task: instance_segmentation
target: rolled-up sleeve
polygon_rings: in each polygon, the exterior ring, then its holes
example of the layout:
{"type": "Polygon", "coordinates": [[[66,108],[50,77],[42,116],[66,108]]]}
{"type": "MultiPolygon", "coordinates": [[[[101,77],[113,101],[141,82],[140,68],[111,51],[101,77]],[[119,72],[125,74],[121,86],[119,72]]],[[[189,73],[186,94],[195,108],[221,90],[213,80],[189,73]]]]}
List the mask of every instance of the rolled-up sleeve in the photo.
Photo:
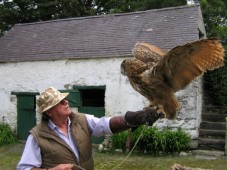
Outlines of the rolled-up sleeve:
{"type": "Polygon", "coordinates": [[[92,135],[97,137],[106,135],[110,135],[112,134],[112,130],[111,132],[109,124],[111,117],[104,117],[98,118],[92,115],[86,114],[85,113],[90,130],[91,128],[92,135]]]}
{"type": "Polygon", "coordinates": [[[27,139],[25,147],[20,161],[17,166],[17,170],[30,170],[35,167],[40,167],[42,163],[41,159],[40,148],[32,134],[30,134],[27,139]]]}

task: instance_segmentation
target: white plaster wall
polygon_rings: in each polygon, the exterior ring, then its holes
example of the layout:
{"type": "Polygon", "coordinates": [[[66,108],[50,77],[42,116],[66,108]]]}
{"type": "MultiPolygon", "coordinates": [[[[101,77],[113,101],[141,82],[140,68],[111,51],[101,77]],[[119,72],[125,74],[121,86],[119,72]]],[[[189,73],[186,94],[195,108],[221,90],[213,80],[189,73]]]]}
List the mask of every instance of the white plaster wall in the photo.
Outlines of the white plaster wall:
{"type": "Polygon", "coordinates": [[[124,58],[115,58],[111,59],[94,59],[72,60],[45,61],[35,62],[2,63],[0,63],[0,75],[1,79],[0,86],[0,94],[1,98],[0,103],[0,118],[9,123],[12,127],[16,127],[16,97],[10,93],[13,91],[22,92],[40,92],[50,86],[54,86],[58,89],[64,89],[70,85],[78,85],[95,86],[106,85],[105,103],[106,115],[111,116],[117,114],[123,114],[129,109],[133,110],[142,108],[144,103],[143,97],[140,95],[135,93],[124,76],[120,75],[120,64],[124,58]]]}
{"type": "MultiPolygon", "coordinates": [[[[61,90],[72,87],[72,85],[96,86],[104,85],[106,86],[105,99],[105,104],[106,116],[120,115],[129,110],[135,111],[141,109],[147,105],[147,100],[137,92],[133,90],[126,77],[120,74],[120,64],[126,58],[114,58],[110,59],[105,58],[101,59],[88,59],[66,60],[50,61],[28,62],[6,63],[0,63],[0,75],[1,79],[0,86],[0,94],[1,98],[0,103],[0,118],[9,124],[15,129],[17,121],[16,104],[16,97],[10,93],[13,91],[22,92],[38,92],[42,91],[48,87],[51,86],[61,90]]],[[[169,127],[173,128],[181,127],[187,131],[193,138],[197,138],[198,134],[197,130],[200,122],[201,111],[202,107],[201,103],[201,80],[199,79],[195,81],[184,90],[177,93],[177,96],[180,101],[182,108],[178,115],[176,120],[169,120],[163,119],[158,121],[155,125],[160,128],[169,127]]]]}

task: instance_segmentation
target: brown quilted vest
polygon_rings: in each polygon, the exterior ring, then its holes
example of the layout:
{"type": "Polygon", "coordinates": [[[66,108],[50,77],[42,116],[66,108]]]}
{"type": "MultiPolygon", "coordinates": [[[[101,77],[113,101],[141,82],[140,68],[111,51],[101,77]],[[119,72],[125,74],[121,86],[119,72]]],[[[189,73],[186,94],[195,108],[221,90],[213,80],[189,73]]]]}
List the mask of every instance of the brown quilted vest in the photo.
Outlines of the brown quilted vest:
{"type": "MultiPolygon", "coordinates": [[[[88,126],[85,115],[80,113],[73,113],[70,115],[71,123],[71,129],[74,139],[76,142],[79,153],[80,162],[79,160],[79,162],[71,149],[57,134],[48,127],[47,121],[43,120],[42,120],[40,124],[33,128],[30,132],[35,138],[41,150],[42,163],[41,167],[44,168],[50,168],[56,166],[60,164],[70,163],[78,165],[87,170],[92,170],[94,169],[94,165],[92,155],[92,149],[91,134],[88,128],[88,126]]],[[[80,168],[74,167],[73,170],[80,170],[80,168]]]]}

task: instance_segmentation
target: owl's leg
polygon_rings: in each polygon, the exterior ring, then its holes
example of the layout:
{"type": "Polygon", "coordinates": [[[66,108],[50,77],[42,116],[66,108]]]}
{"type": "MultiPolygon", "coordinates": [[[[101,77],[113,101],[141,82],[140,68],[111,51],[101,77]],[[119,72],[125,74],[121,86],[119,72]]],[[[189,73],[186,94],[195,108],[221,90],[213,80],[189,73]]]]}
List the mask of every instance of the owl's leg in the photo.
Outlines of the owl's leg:
{"type": "Polygon", "coordinates": [[[143,108],[143,110],[145,110],[149,108],[154,108],[156,111],[157,109],[158,108],[151,103],[150,102],[148,106],[143,108]]]}
{"type": "Polygon", "coordinates": [[[156,109],[159,114],[162,114],[162,116],[160,117],[165,118],[166,116],[166,112],[165,114],[164,107],[162,105],[158,105],[157,107],[156,105],[156,109]]]}
{"type": "Polygon", "coordinates": [[[157,106],[152,103],[150,103],[148,107],[144,107],[143,110],[145,110],[150,107],[155,109],[156,110],[158,111],[156,112],[162,116],[159,117],[164,118],[166,117],[166,113],[164,111],[164,107],[161,105],[159,105],[157,106]]]}

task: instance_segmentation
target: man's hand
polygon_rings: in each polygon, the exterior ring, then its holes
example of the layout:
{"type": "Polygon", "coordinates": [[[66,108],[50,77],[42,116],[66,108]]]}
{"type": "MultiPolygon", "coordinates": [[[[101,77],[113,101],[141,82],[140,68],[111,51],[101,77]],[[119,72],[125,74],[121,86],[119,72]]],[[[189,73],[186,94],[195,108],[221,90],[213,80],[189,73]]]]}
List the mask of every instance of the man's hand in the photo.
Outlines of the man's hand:
{"type": "Polygon", "coordinates": [[[156,122],[159,118],[163,117],[163,113],[158,113],[157,110],[151,107],[147,107],[140,111],[134,112],[130,111],[126,112],[125,116],[115,116],[110,119],[110,128],[113,133],[118,133],[125,130],[130,129],[130,128],[134,130],[140,125],[142,125],[144,124],[152,126],[154,122],[156,122]]]}
{"type": "Polygon", "coordinates": [[[140,111],[134,112],[130,111],[126,112],[125,117],[125,119],[127,123],[130,127],[134,127],[145,124],[151,126],[152,126],[154,122],[156,122],[159,118],[163,116],[163,113],[158,113],[156,109],[151,107],[147,107],[140,111]]]}

